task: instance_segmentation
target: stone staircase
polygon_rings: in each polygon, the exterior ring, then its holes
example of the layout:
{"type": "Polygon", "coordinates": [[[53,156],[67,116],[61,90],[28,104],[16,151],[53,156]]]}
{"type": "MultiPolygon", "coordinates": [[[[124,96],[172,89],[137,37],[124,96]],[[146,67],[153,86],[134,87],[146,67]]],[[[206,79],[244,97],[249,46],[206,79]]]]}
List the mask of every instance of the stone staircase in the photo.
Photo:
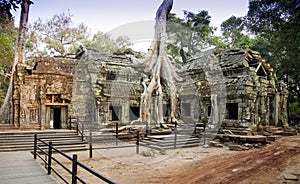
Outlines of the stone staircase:
{"type": "Polygon", "coordinates": [[[81,151],[87,149],[85,141],[82,141],[80,137],[75,130],[56,130],[34,131],[21,131],[16,130],[12,131],[0,131],[0,152],[17,151],[32,151],[34,146],[34,135],[37,134],[37,137],[48,143],[48,142],[52,141],[54,147],[64,152],[73,151],[81,151]]]}
{"type": "Polygon", "coordinates": [[[147,137],[146,137],[140,141],[140,145],[142,145],[151,148],[160,150],[163,149],[172,149],[186,147],[190,147],[199,146],[200,142],[201,144],[201,139],[197,138],[198,137],[189,136],[181,134],[178,134],[176,138],[176,146],[175,143],[175,135],[173,134],[169,134],[171,135],[151,135],[147,137]]]}
{"type": "Polygon", "coordinates": [[[13,126],[14,125],[6,124],[1,124],[0,122],[0,130],[3,131],[17,130],[18,129],[13,126]]]}

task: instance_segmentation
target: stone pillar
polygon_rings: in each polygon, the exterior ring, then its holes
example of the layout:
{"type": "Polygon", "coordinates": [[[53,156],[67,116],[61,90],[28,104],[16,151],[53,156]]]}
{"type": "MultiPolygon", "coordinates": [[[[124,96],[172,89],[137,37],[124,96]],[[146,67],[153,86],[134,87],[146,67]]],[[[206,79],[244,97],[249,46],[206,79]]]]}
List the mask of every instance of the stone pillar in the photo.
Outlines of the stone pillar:
{"type": "Polygon", "coordinates": [[[127,103],[122,105],[122,117],[121,122],[126,123],[126,124],[130,122],[129,117],[129,113],[130,107],[129,106],[129,102],[127,103]]]}
{"type": "Polygon", "coordinates": [[[274,98],[274,118],[275,126],[278,126],[278,121],[280,109],[280,102],[279,104],[280,100],[280,97],[278,93],[277,92],[274,98]]]}

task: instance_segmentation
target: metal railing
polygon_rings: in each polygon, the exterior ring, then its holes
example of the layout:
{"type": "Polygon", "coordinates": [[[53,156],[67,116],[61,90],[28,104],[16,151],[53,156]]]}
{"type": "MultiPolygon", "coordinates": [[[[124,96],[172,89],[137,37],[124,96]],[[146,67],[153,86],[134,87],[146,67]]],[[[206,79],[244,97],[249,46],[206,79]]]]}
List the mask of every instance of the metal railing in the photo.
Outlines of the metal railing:
{"type": "Polygon", "coordinates": [[[107,183],[114,184],[115,182],[100,174],[78,161],[78,157],[77,154],[73,154],[73,156],[71,157],[67,155],[58,149],[54,147],[51,141],[48,143],[37,137],[37,133],[34,136],[34,152],[33,150],[34,159],[37,159],[37,157],[43,161],[47,170],[48,175],[49,175],[53,172],[65,183],[69,183],[76,184],[77,182],[84,183],[88,183],[81,177],[79,177],[77,172],[79,167],[84,170],[98,178],[107,183]],[[65,177],[56,169],[52,166],[54,161],[57,164],[71,175],[71,182],[65,177]],[[61,162],[59,161],[57,157],[61,157],[65,159],[66,159],[72,163],[72,169],[70,169],[65,165],[61,162]],[[53,152],[58,153],[58,155],[53,155],[53,152]],[[43,158],[43,155],[47,157],[43,158]]]}
{"type": "Polygon", "coordinates": [[[141,136],[138,130],[137,134],[128,133],[124,133],[120,134],[119,128],[119,124],[117,123],[116,122],[115,129],[115,133],[103,134],[103,132],[99,131],[94,132],[90,130],[88,136],[86,136],[86,138],[89,144],[89,154],[91,159],[93,156],[93,150],[100,149],[105,149],[120,148],[133,147],[137,147],[137,145],[136,140],[141,136]],[[106,145],[109,144],[111,145],[106,145]]]}

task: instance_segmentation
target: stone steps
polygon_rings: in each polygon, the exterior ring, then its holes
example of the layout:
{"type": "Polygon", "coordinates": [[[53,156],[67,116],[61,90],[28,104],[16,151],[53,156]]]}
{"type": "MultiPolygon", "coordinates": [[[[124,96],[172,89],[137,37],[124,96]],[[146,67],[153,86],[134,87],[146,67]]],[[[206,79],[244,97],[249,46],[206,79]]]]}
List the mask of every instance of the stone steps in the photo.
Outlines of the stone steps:
{"type": "MultiPolygon", "coordinates": [[[[160,135],[150,136],[146,137],[140,141],[141,145],[151,148],[158,149],[158,150],[163,149],[173,149],[175,148],[174,145],[175,139],[174,134],[170,134],[172,135],[160,135]]],[[[181,134],[177,135],[176,144],[176,148],[182,147],[190,147],[199,146],[199,145],[201,141],[199,138],[194,137],[185,135],[179,135],[181,134]]]]}
{"type": "Polygon", "coordinates": [[[18,129],[13,126],[14,125],[6,124],[0,124],[0,130],[3,131],[17,130],[18,129]]]}
{"type": "MultiPolygon", "coordinates": [[[[43,131],[0,131],[0,152],[15,151],[32,151],[34,144],[34,135],[37,134],[37,137],[40,138],[47,143],[52,142],[54,147],[62,151],[78,151],[87,149],[86,142],[82,141],[80,136],[73,130],[47,130],[43,131]]],[[[39,143],[40,146],[43,147],[42,143],[39,143]]]]}

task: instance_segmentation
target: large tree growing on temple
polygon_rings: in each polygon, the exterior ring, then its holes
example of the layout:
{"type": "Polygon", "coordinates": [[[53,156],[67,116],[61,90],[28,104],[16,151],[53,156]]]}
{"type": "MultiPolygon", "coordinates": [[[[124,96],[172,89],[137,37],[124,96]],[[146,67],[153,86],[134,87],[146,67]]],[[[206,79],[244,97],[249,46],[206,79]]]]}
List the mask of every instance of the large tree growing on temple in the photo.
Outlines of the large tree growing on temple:
{"type": "Polygon", "coordinates": [[[9,80],[10,72],[13,61],[15,49],[15,44],[17,36],[17,30],[14,25],[14,19],[6,12],[1,10],[0,13],[0,106],[1,106],[6,94],[9,84],[9,80]]]}
{"type": "Polygon", "coordinates": [[[21,6],[21,12],[19,28],[18,33],[18,38],[17,40],[15,53],[13,62],[12,67],[11,75],[9,85],[4,102],[1,107],[0,112],[0,123],[8,123],[11,118],[10,117],[10,113],[12,100],[13,82],[13,75],[15,71],[15,68],[18,63],[23,63],[25,55],[24,56],[25,42],[25,37],[27,26],[28,21],[29,9],[30,4],[32,4],[32,1],[28,0],[13,0],[9,1],[4,1],[0,3],[1,12],[2,11],[6,11],[9,16],[11,16],[10,10],[12,9],[16,9],[19,3],[21,6]]]}
{"type": "Polygon", "coordinates": [[[155,121],[158,124],[163,125],[164,121],[163,116],[163,87],[165,87],[170,100],[170,118],[171,122],[177,122],[178,114],[178,101],[177,97],[178,93],[175,85],[175,81],[178,80],[178,76],[176,74],[170,59],[167,54],[167,47],[166,43],[167,35],[166,33],[167,17],[172,8],[173,4],[173,0],[164,0],[158,9],[156,13],[155,31],[155,35],[148,53],[147,57],[141,61],[133,59],[133,65],[137,66],[143,69],[143,71],[150,74],[150,81],[144,80],[142,83],[144,87],[144,91],[141,96],[140,113],[140,118],[136,121],[151,123],[151,121],[155,121]]]}

